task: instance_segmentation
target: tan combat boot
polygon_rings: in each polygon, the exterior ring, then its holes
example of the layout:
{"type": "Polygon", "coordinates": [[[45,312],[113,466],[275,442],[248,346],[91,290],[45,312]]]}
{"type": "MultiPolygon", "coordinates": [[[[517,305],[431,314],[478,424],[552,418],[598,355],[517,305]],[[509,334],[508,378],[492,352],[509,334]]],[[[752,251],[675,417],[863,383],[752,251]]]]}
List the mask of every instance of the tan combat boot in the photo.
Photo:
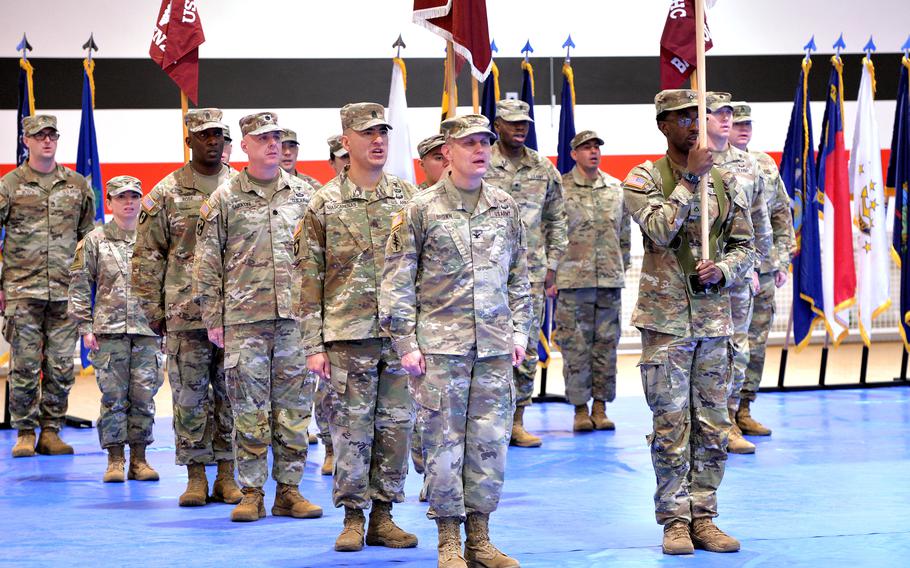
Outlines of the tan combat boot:
{"type": "Polygon", "coordinates": [[[607,417],[605,410],[606,401],[594,400],[592,407],[591,418],[594,424],[594,428],[597,430],[615,430],[615,423],[607,417]]]}
{"type": "Polygon", "coordinates": [[[128,479],[133,479],[141,481],[159,481],[159,474],[147,463],[145,452],[146,448],[146,444],[130,444],[130,460],[128,474],[128,479]]]}
{"type": "Polygon", "coordinates": [[[325,455],[324,462],[321,468],[321,475],[332,475],[334,468],[334,457],[333,446],[329,445],[325,445],[325,455]]]}
{"type": "Polygon", "coordinates": [[[345,552],[353,552],[362,550],[364,543],[364,529],[365,519],[363,510],[347,507],[345,507],[344,527],[336,540],[334,547],[336,551],[345,552]]]}
{"type": "Polygon", "coordinates": [[[42,427],[40,435],[37,443],[36,450],[39,454],[50,455],[68,455],[74,453],[74,449],[60,438],[57,430],[52,428],[42,427]]]}
{"type": "Polygon", "coordinates": [[[394,523],[391,513],[393,503],[373,500],[372,508],[369,517],[369,523],[366,535],[366,544],[373,546],[383,546],[391,548],[412,548],[417,546],[418,542],[416,535],[404,531],[394,523]]]}
{"type": "Polygon", "coordinates": [[[594,428],[594,423],[588,413],[588,409],[586,404],[575,406],[575,413],[573,423],[573,431],[582,432],[592,431],[594,428]]]}
{"type": "Polygon", "coordinates": [[[242,498],[242,493],[234,478],[234,464],[233,460],[219,460],[217,463],[217,473],[216,478],[213,484],[210,501],[215,502],[223,502],[229,504],[239,504],[242,498]]]}
{"type": "Polygon", "coordinates": [[[514,414],[510,444],[519,447],[540,447],[542,444],[542,439],[527,432],[523,425],[523,420],[524,406],[517,406],[514,414]]]}
{"type": "Polygon", "coordinates": [[[730,410],[730,417],[732,425],[729,431],[727,453],[740,454],[755,454],[756,446],[743,438],[742,433],[735,420],[735,413],[730,410]]]}
{"type": "Polygon", "coordinates": [[[252,522],[257,521],[266,516],[264,504],[264,493],[261,487],[243,487],[242,492],[243,496],[241,502],[235,506],[231,513],[231,521],[236,522],[252,522]]]}
{"type": "Polygon", "coordinates": [[[318,518],[323,515],[323,511],[321,507],[310,502],[300,494],[297,486],[288,484],[278,483],[275,500],[274,504],[271,511],[273,516],[288,516],[296,518],[318,518]]]}
{"type": "Polygon", "coordinates": [[[120,445],[118,446],[112,446],[108,448],[108,463],[107,468],[103,476],[103,483],[117,482],[121,483],[125,481],[124,474],[125,461],[124,452],[124,447],[120,445]]]}
{"type": "Polygon", "coordinates": [[[34,429],[23,429],[18,430],[17,441],[12,450],[12,457],[16,458],[23,457],[31,457],[35,455],[36,436],[34,429]]]}
{"type": "Polygon", "coordinates": [[[750,401],[743,398],[740,402],[739,408],[736,414],[736,422],[745,435],[762,436],[770,436],[773,431],[751,417],[750,410],[750,401]]]}
{"type": "Polygon", "coordinates": [[[663,526],[664,533],[662,545],[662,550],[664,554],[671,555],[694,554],[694,546],[691,538],[689,524],[681,520],[676,520],[663,526]]]}
{"type": "Polygon", "coordinates": [[[497,549],[490,541],[488,525],[489,514],[475,512],[467,514],[466,527],[465,559],[470,568],[515,568],[521,566],[517,560],[506,555],[497,549]]]}
{"type": "Polygon", "coordinates": [[[179,506],[185,507],[205,506],[208,496],[208,484],[204,464],[187,464],[188,476],[188,481],[186,490],[179,498],[179,506]]]}
{"type": "Polygon", "coordinates": [[[712,552],[726,553],[724,552],[735,552],[740,550],[740,542],[726,534],[716,526],[711,518],[699,518],[693,520],[691,526],[691,532],[692,540],[694,547],[712,552]]]}
{"type": "Polygon", "coordinates": [[[460,524],[460,519],[452,517],[447,518],[436,518],[438,533],[438,555],[437,568],[467,568],[467,564],[462,553],[460,524]]]}

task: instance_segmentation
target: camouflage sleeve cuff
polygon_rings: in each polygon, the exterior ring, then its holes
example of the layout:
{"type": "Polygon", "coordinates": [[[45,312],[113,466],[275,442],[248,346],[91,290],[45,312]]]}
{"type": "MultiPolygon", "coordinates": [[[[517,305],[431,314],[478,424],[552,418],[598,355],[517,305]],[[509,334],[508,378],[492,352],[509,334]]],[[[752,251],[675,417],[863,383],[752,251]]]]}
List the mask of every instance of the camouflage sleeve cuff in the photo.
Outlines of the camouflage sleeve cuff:
{"type": "Polygon", "coordinates": [[[308,357],[314,355],[321,353],[325,353],[326,351],[324,344],[320,342],[321,343],[308,344],[304,344],[303,347],[304,355],[308,357]]]}
{"type": "Polygon", "coordinates": [[[77,325],[78,332],[80,335],[85,335],[93,332],[93,326],[92,322],[82,322],[77,325]]]}
{"type": "Polygon", "coordinates": [[[529,337],[527,334],[522,333],[518,332],[513,332],[513,344],[517,346],[525,347],[528,345],[529,337]]]}
{"type": "Polygon", "coordinates": [[[554,255],[551,255],[548,260],[548,269],[550,270],[557,271],[561,260],[561,254],[558,258],[553,258],[554,255]]]}
{"type": "Polygon", "coordinates": [[[397,354],[402,357],[412,352],[419,350],[419,345],[417,341],[416,334],[412,334],[404,337],[396,338],[392,340],[393,347],[397,354]]]}
{"type": "Polygon", "coordinates": [[[730,287],[734,282],[734,278],[728,265],[724,262],[720,262],[715,265],[721,270],[724,278],[723,281],[720,285],[724,288],[730,287]]]}

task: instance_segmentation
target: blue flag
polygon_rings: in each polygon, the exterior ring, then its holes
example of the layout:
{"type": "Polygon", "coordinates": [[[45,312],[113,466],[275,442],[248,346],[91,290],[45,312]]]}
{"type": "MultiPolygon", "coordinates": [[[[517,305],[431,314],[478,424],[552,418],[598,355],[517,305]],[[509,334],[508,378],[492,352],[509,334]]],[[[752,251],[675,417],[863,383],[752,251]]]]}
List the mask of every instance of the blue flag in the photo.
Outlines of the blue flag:
{"type": "Polygon", "coordinates": [[[35,108],[33,85],[33,66],[24,58],[20,60],[20,69],[18,79],[18,102],[17,125],[17,153],[16,164],[20,165],[28,160],[28,149],[24,142],[23,138],[24,134],[22,124],[22,118],[35,114],[35,108]]]}
{"type": "Polygon", "coordinates": [[[567,173],[575,166],[575,161],[571,155],[571,142],[576,133],[574,119],[575,90],[574,85],[574,73],[570,64],[567,60],[562,67],[563,79],[559,124],[557,168],[561,174],[567,173]]]}
{"type": "Polygon", "coordinates": [[[908,186],[910,186],[910,76],[907,71],[910,67],[910,59],[904,55],[900,73],[889,163],[885,184],[895,194],[894,221],[892,243],[892,255],[900,271],[899,328],[906,349],[910,352],[910,324],[906,321],[910,311],[910,230],[907,225],[910,220],[910,198],[908,198],[908,186]]]}
{"type": "MultiPolygon", "coordinates": [[[[76,171],[85,177],[94,192],[96,209],[95,216],[96,221],[104,222],[104,202],[102,188],[102,182],[93,113],[94,101],[93,61],[86,59],[84,63],[84,73],[81,120],[77,153],[76,171]]],[[[82,365],[84,369],[90,367],[89,351],[82,342],[80,348],[82,365]]],[[[94,306],[94,288],[92,294],[92,303],[94,306]]]]}
{"type": "Polygon", "coordinates": [[[481,114],[487,117],[492,126],[495,119],[496,111],[496,102],[500,99],[499,76],[498,68],[494,62],[491,63],[491,71],[485,80],[481,100],[481,114]]]}
{"type": "Polygon", "coordinates": [[[808,97],[808,74],[811,67],[811,60],[807,58],[803,62],[780,166],[780,174],[791,200],[797,251],[792,261],[793,279],[793,307],[794,341],[799,351],[810,341],[812,331],[816,324],[824,320],[824,311],[819,234],[819,203],[816,196],[815,163],[811,115],[808,97]]]}
{"type": "Polygon", "coordinates": [[[529,104],[529,115],[532,120],[529,125],[528,132],[525,141],[525,146],[534,150],[538,149],[535,123],[533,122],[534,116],[534,81],[533,68],[528,60],[521,63],[523,80],[520,99],[529,104]]]}

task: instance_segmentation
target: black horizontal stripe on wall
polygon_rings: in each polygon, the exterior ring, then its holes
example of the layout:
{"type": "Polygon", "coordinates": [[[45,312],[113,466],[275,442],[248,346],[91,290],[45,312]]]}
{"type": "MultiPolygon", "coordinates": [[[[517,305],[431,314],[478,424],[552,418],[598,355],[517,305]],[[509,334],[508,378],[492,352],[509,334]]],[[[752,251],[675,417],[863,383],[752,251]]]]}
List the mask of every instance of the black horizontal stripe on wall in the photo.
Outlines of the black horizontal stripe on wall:
{"type": "MultiPolygon", "coordinates": [[[[227,108],[337,108],[349,102],[372,101],[388,104],[391,59],[203,59],[200,63],[200,105],[227,108]]],[[[659,89],[659,59],[655,57],[573,57],[577,104],[649,104],[659,89]]],[[[708,88],[732,92],[734,99],[755,102],[792,101],[799,73],[800,56],[793,55],[708,56],[708,88]]],[[[96,109],[159,109],[179,107],[179,94],[175,85],[150,59],[107,59],[95,58],[96,109]]],[[[33,58],[37,108],[76,109],[81,107],[82,67],[81,59],[33,58]]],[[[443,78],[443,59],[407,59],[408,102],[411,107],[440,106],[443,78]]],[[[535,103],[549,105],[551,92],[560,97],[563,58],[531,58],[535,73],[535,103]]],[[[893,53],[875,54],[878,99],[893,100],[896,96],[901,54],[893,53]]],[[[0,90],[0,109],[16,109],[18,58],[0,58],[0,80],[7,86],[0,90]]],[[[508,91],[521,91],[520,58],[497,58],[502,96],[508,91]]],[[[828,55],[816,55],[810,77],[810,99],[823,100],[830,67],[828,55]]],[[[855,99],[859,83],[862,54],[844,55],[845,99],[855,99]]],[[[464,69],[459,78],[459,104],[470,105],[471,95],[468,70],[464,69]]]]}

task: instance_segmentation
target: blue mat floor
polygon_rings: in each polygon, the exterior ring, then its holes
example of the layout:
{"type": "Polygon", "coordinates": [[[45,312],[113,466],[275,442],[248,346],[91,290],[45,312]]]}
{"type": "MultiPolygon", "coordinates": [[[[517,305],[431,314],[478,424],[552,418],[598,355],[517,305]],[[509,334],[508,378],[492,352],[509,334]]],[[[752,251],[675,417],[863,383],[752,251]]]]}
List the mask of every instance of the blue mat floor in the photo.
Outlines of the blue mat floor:
{"type": "MultiPolygon", "coordinates": [[[[771,438],[751,438],[759,447],[755,456],[731,456],[719,497],[719,526],[742,541],[742,552],[723,555],[697,551],[694,556],[668,557],[660,552],[661,530],[653,518],[654,477],[645,439],[651,417],[642,398],[625,397],[608,406],[608,414],[619,424],[617,432],[571,433],[572,407],[560,404],[536,404],[525,414],[528,429],[544,435],[542,449],[510,449],[504,497],[491,522],[494,543],[529,567],[678,566],[910,566],[910,388],[762,394],[753,414],[775,430],[771,438]]],[[[75,447],[77,455],[13,460],[9,455],[16,433],[0,431],[0,509],[0,564],[14,566],[291,566],[298,567],[353,566],[435,567],[436,526],[425,517],[425,506],[416,500],[421,480],[413,471],[407,481],[407,501],[395,507],[395,520],[420,538],[418,549],[400,550],[366,547],[361,553],[335,553],[333,547],[344,513],[331,505],[331,478],[318,475],[323,455],[321,446],[313,446],[300,491],[326,510],[323,519],[307,520],[268,517],[253,524],[230,523],[231,506],[215,503],[202,508],[178,508],[176,502],[186,483],[186,469],[175,466],[170,418],[161,418],[156,425],[156,440],[148,456],[163,478],[157,483],[101,484],[106,462],[94,430],[65,430],[63,437],[75,447]]],[[[267,510],[274,497],[274,482],[266,486],[267,510]]]]}

